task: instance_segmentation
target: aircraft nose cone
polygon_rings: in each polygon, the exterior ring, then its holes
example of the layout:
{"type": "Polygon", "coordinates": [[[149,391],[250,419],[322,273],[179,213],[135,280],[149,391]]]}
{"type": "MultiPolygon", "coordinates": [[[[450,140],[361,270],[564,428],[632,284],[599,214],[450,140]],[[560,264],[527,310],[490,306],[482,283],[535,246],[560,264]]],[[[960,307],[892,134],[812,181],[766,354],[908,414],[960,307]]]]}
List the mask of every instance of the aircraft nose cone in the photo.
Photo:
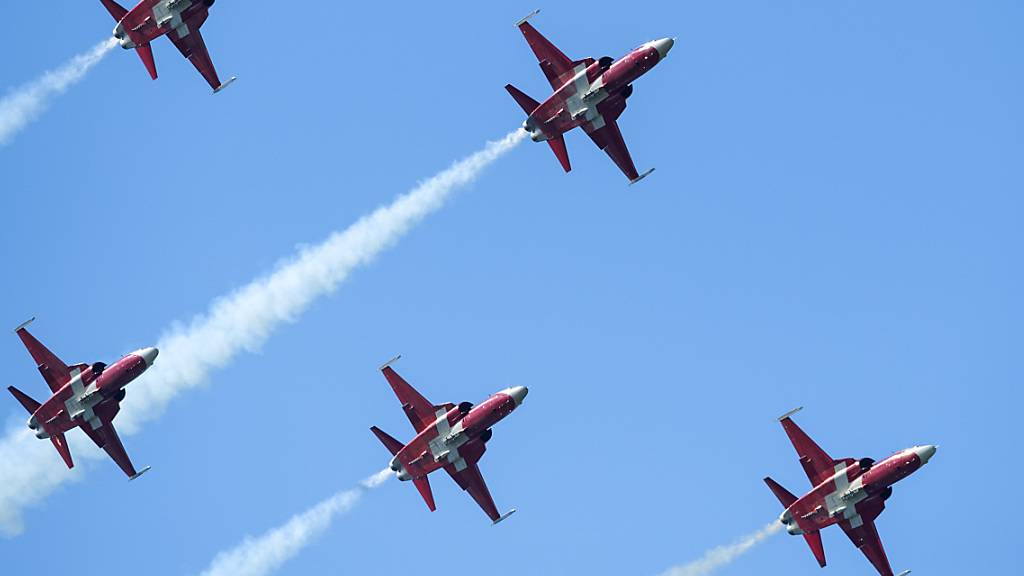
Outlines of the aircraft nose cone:
{"type": "Polygon", "coordinates": [[[657,40],[651,43],[652,47],[656,48],[659,54],[662,59],[666,57],[668,53],[674,45],[674,39],[668,38],[662,38],[664,39],[657,40]]]}
{"type": "Polygon", "coordinates": [[[136,351],[134,354],[142,358],[146,362],[147,368],[152,366],[159,353],[158,349],[154,347],[149,347],[136,351]]]}
{"type": "Polygon", "coordinates": [[[523,386],[516,386],[508,390],[508,395],[513,398],[517,406],[521,405],[528,393],[528,389],[523,386]]]}
{"type": "Polygon", "coordinates": [[[937,451],[937,446],[933,445],[918,446],[914,450],[920,459],[922,464],[926,464],[930,459],[937,451]]]}

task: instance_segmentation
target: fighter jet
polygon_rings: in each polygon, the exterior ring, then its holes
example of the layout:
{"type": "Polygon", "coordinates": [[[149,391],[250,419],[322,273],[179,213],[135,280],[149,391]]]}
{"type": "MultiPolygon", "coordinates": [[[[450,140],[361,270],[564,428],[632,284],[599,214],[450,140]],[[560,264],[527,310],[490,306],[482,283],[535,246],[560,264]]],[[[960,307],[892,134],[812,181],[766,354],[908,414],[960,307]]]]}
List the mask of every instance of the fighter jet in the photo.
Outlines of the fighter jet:
{"type": "Polygon", "coordinates": [[[200,31],[208,16],[209,10],[216,0],[142,0],[136,7],[129,11],[113,0],[100,0],[117,22],[113,35],[124,49],[135,48],[153,80],[158,77],[150,42],[165,34],[179,50],[185,58],[189,59],[217,94],[237,79],[233,77],[221,84],[200,31]]]}
{"type": "MultiPolygon", "coordinates": [[[[886,501],[893,493],[892,485],[924,466],[938,449],[933,445],[918,446],[900,451],[879,462],[866,458],[833,460],[791,420],[791,416],[802,409],[797,408],[779,419],[795,448],[801,463],[814,488],[799,499],[769,477],[763,479],[785,508],[780,520],[791,535],[803,535],[821,568],[826,565],[820,530],[837,523],[857,548],[859,548],[882,576],[894,576],[873,521],[884,511],[886,501]]],[[[911,572],[907,569],[898,576],[904,576],[911,572]]]]}
{"type": "Polygon", "coordinates": [[[567,173],[571,168],[563,134],[577,127],[582,127],[598,147],[606,152],[633,184],[650,174],[653,168],[639,175],[616,122],[625,109],[627,100],[633,92],[632,83],[666,57],[674,43],[673,39],[665,38],[642,44],[618,60],[605,56],[596,61],[592,57],[572,61],[534,28],[528,20],[540,11],[535,11],[517,23],[538,60],[542,70],[555,92],[541,104],[510,84],[506,85],[507,90],[529,117],[522,125],[535,142],[546,141],[567,173]]]}
{"type": "Polygon", "coordinates": [[[417,432],[415,438],[405,445],[374,426],[370,429],[393,455],[390,467],[401,481],[412,480],[430,510],[436,509],[427,474],[440,468],[444,469],[462,489],[468,492],[493,522],[497,524],[515,512],[515,508],[504,514],[499,514],[477,464],[486,449],[486,444],[492,437],[492,426],[507,416],[522,403],[528,392],[526,387],[518,386],[502,390],[476,406],[468,402],[434,405],[423,397],[389,366],[397,357],[381,367],[382,372],[402,404],[403,410],[417,432]]]}
{"type": "Polygon", "coordinates": [[[93,442],[107,453],[132,481],[148,471],[148,466],[138,473],[129,458],[112,424],[126,393],[124,387],[150,367],[158,354],[158,349],[150,347],[134,351],[109,366],[101,362],[68,366],[27,331],[30,320],[17,328],[16,332],[28,350],[53,395],[42,405],[13,386],[7,388],[31,415],[28,425],[39,439],[49,438],[68,467],[73,468],[74,464],[64,433],[79,426],[93,442]]]}

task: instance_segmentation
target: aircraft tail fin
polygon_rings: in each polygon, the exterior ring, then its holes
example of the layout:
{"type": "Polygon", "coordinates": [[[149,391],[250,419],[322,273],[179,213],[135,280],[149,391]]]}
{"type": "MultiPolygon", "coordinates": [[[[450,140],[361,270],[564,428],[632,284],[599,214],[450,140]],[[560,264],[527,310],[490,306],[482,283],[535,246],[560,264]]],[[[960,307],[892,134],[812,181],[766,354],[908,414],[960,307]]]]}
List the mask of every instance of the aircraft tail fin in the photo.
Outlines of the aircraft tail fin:
{"type": "Polygon", "coordinates": [[[51,441],[69,469],[73,468],[74,464],[72,458],[66,439],[63,433],[57,433],[50,436],[51,441]]]}
{"type": "Polygon", "coordinates": [[[39,408],[41,404],[30,397],[13,386],[9,386],[8,389],[10,392],[18,401],[30,414],[34,414],[39,408]]]}
{"type": "Polygon", "coordinates": [[[101,2],[111,15],[115,21],[120,22],[129,11],[113,0],[100,0],[101,2]]]}
{"type": "Polygon", "coordinates": [[[404,444],[403,444],[375,426],[372,426],[371,430],[390,452],[395,456],[404,448],[404,444]]]}
{"type": "Polygon", "coordinates": [[[153,51],[151,45],[147,43],[137,46],[136,50],[144,64],[152,79],[157,80],[157,73],[153,51]]]}
{"type": "Polygon", "coordinates": [[[508,83],[505,87],[509,93],[526,113],[527,115],[531,115],[540,105],[538,102],[515,87],[508,83]]]}
{"type": "Polygon", "coordinates": [[[563,134],[554,138],[547,141],[549,145],[559,161],[565,172],[571,172],[571,167],[563,134]]]}
{"type": "Polygon", "coordinates": [[[803,535],[820,567],[826,567],[826,561],[820,531],[815,531],[813,532],[806,532],[803,535]]]}
{"type": "Polygon", "coordinates": [[[793,494],[769,477],[765,477],[764,481],[779,500],[782,503],[783,507],[788,509],[797,499],[793,494]]]}
{"type": "Polygon", "coordinates": [[[427,475],[412,479],[413,482],[422,497],[431,511],[435,511],[435,503],[427,475]]]}

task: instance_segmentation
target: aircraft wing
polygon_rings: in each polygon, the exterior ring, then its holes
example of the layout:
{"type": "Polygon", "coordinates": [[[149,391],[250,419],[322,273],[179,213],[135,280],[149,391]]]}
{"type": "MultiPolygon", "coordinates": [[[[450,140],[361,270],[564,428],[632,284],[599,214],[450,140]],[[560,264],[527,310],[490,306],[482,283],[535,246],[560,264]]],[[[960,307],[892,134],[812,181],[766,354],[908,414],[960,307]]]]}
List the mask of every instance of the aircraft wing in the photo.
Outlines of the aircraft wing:
{"type": "Polygon", "coordinates": [[[402,405],[404,412],[418,433],[431,424],[436,420],[434,405],[421,395],[396,372],[389,366],[385,366],[382,371],[402,405]]]}
{"type": "Polygon", "coordinates": [[[874,524],[874,519],[869,519],[862,515],[840,522],[840,526],[856,547],[865,555],[881,576],[894,576],[891,568],[881,541],[874,524]],[[859,524],[856,528],[853,524],[859,524]]]}
{"type": "Polygon", "coordinates": [[[103,449],[131,480],[146,472],[148,468],[144,469],[141,473],[137,472],[128,455],[112,423],[113,418],[119,412],[119,405],[115,405],[111,408],[105,406],[98,408],[95,412],[95,418],[89,421],[79,423],[80,427],[93,441],[99,447],[103,449]]]}
{"type": "Polygon", "coordinates": [[[444,467],[446,471],[464,491],[467,491],[493,522],[498,522],[501,518],[492,497],[476,462],[470,462],[466,460],[461,460],[455,464],[449,464],[444,467]]]}
{"type": "Polygon", "coordinates": [[[588,65],[595,60],[589,58],[578,62],[570,59],[553,44],[541,34],[527,21],[528,17],[517,24],[538,60],[542,71],[554,89],[561,87],[572,75],[574,68],[581,64],[588,65]]]}
{"type": "Polygon", "coordinates": [[[191,18],[167,34],[173,44],[177,47],[184,57],[190,61],[209,84],[216,94],[227,85],[221,83],[200,31],[200,28],[207,18],[208,13],[204,11],[191,18]]]}
{"type": "Polygon", "coordinates": [[[828,478],[835,474],[835,461],[808,436],[808,435],[789,417],[799,409],[782,417],[780,421],[798,454],[801,465],[812,484],[816,486],[828,478]]]}
{"type": "Polygon", "coordinates": [[[15,331],[36,363],[38,369],[52,392],[56,393],[59,389],[71,379],[69,367],[26,330],[27,321],[15,331]]]}
{"type": "Polygon", "coordinates": [[[632,183],[641,178],[637,171],[616,121],[605,118],[603,126],[595,129],[592,124],[585,124],[583,128],[598,147],[607,153],[607,154],[632,183]]]}

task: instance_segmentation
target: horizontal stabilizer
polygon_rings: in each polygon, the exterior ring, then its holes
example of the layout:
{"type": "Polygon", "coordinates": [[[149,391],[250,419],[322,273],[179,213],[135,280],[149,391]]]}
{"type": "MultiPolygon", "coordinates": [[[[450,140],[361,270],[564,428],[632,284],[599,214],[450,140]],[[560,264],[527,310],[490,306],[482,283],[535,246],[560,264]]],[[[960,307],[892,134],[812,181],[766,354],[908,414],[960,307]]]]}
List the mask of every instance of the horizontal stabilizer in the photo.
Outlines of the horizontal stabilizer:
{"type": "Polygon", "coordinates": [[[13,386],[9,386],[8,389],[10,392],[29,413],[29,414],[33,414],[40,408],[41,404],[30,397],[13,386]]]}
{"type": "Polygon", "coordinates": [[[375,426],[371,426],[371,430],[390,452],[395,456],[404,448],[404,444],[403,444],[375,426]]]}
{"type": "Polygon", "coordinates": [[[503,521],[516,512],[516,509],[513,508],[504,514],[499,517],[498,519],[493,521],[492,525],[495,525],[503,521]]]}
{"type": "Polygon", "coordinates": [[[74,465],[70,451],[63,433],[58,433],[51,436],[50,439],[53,444],[69,469],[73,469],[74,465]]]}
{"type": "Polygon", "coordinates": [[[531,115],[541,104],[509,83],[505,87],[513,99],[517,102],[527,115],[531,115]]]}
{"type": "Polygon", "coordinates": [[[818,531],[804,533],[803,535],[820,567],[826,567],[826,561],[820,531],[818,531]]]}
{"type": "Polygon", "coordinates": [[[897,576],[905,576],[911,573],[911,570],[906,570],[902,572],[897,576]]]}
{"type": "Polygon", "coordinates": [[[153,80],[157,80],[157,72],[152,47],[149,43],[137,46],[136,50],[153,80]]]}
{"type": "Polygon", "coordinates": [[[764,481],[772,491],[782,504],[784,508],[788,509],[797,499],[793,494],[769,477],[765,477],[764,481]]]}
{"type": "Polygon", "coordinates": [[[564,136],[560,135],[557,137],[547,141],[549,145],[559,161],[565,172],[571,172],[571,167],[564,138],[564,136]]]}
{"type": "Polygon", "coordinates": [[[113,0],[100,0],[101,2],[111,15],[115,21],[120,22],[128,12],[125,8],[113,0]]]}
{"type": "Polygon", "coordinates": [[[426,475],[413,479],[413,482],[426,503],[431,512],[435,511],[435,504],[428,478],[426,475]]]}

